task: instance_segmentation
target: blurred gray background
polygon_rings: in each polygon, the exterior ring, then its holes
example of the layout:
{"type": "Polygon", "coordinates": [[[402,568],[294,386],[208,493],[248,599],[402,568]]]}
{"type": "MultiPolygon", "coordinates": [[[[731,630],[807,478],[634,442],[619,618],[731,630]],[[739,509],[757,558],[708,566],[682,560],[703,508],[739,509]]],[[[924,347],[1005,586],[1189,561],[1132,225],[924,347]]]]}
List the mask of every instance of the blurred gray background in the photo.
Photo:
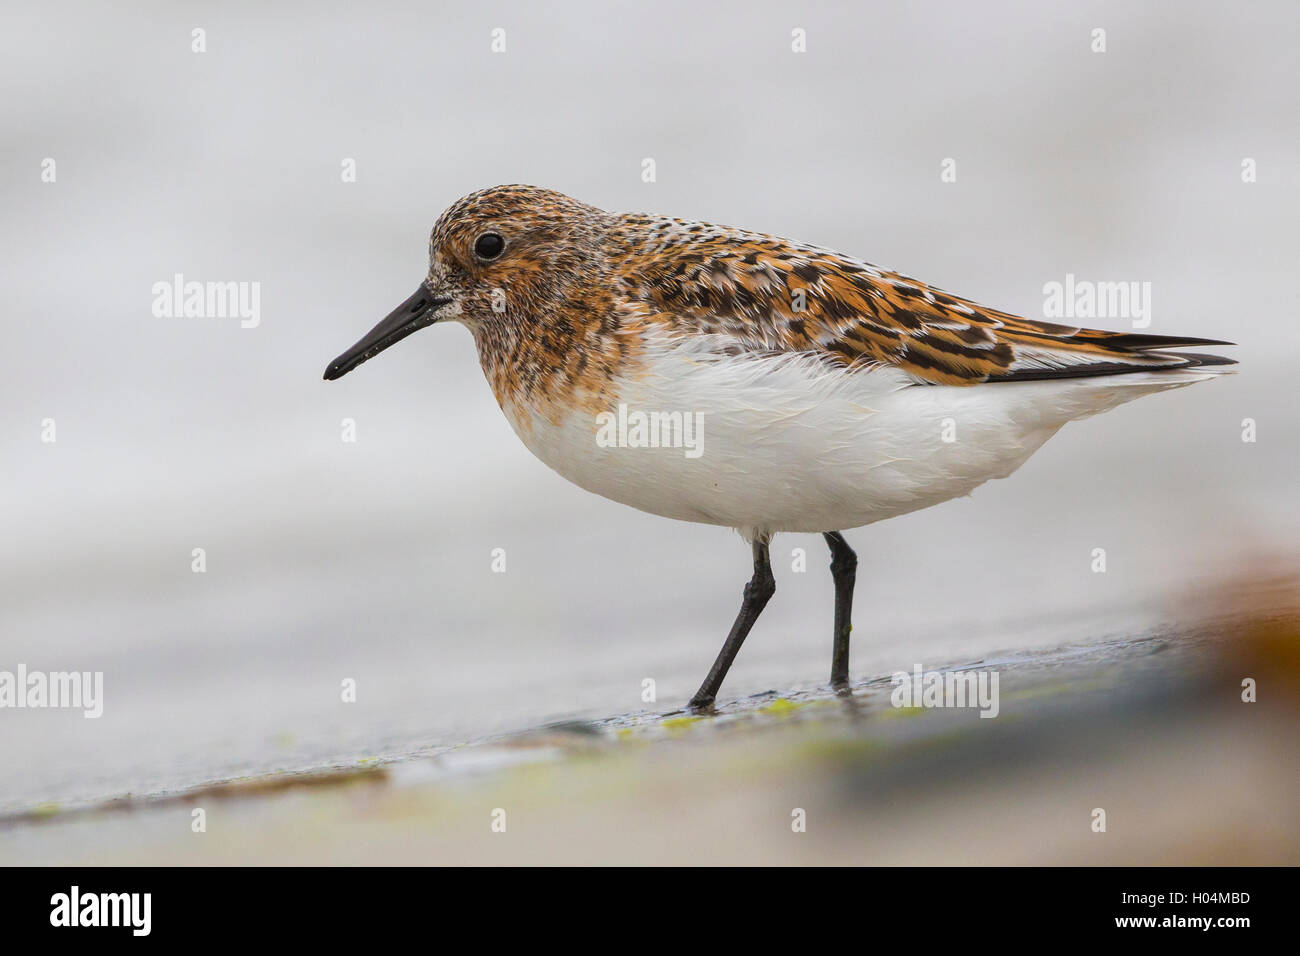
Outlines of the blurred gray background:
{"type": "MultiPolygon", "coordinates": [[[[1152,282],[1153,330],[1239,341],[1237,376],[1151,397],[1065,429],[1019,472],[962,500],[848,535],[860,556],[853,672],[858,677],[1162,627],[1190,594],[1249,558],[1295,559],[1300,428],[1295,399],[1300,144],[1295,3],[870,4],[496,3],[363,6],[6,5],[0,37],[5,365],[0,406],[0,669],[103,670],[106,712],[0,711],[0,810],[173,788],[225,775],[397,754],[558,719],[680,706],[712,662],[749,574],[747,550],[731,532],[658,519],[585,494],[534,461],[512,433],[481,376],[469,334],[457,325],[426,330],[337,384],[321,382],[323,366],[409,293],[424,273],[428,230],[442,209],[467,191],[507,181],[550,186],[610,210],[655,212],[733,224],[841,249],[1001,309],[1041,318],[1044,284],[1066,277],[1152,282]],[[261,321],[153,317],[151,286],[180,272],[188,279],[261,283],[261,321]],[[358,703],[340,703],[342,679],[358,681],[358,703]],[[1089,570],[1094,547],[1107,548],[1108,573],[1089,570]],[[491,573],[490,551],[506,548],[507,573],[491,573]],[[658,681],[659,703],[641,703],[645,677],[658,681]],[[340,441],[341,419],[357,420],[358,441],[340,441]],[[791,52],[792,28],[807,30],[807,53],[791,52]],[[1107,29],[1107,53],[1090,51],[1094,27],[1107,29]],[[194,547],[207,549],[207,573],[191,573],[194,547]],[[957,160],[957,183],[939,181],[944,158],[957,160]],[[1245,417],[1258,420],[1258,442],[1240,441],[1245,417]],[[41,182],[43,158],[57,160],[57,183],[41,182]],[[207,52],[190,52],[193,28],[206,29],[207,52]],[[356,158],[357,182],[340,181],[343,158],[356,158]],[[1245,157],[1257,160],[1258,182],[1240,181],[1245,157]],[[57,421],[57,443],[40,442],[44,418],[57,421]],[[490,52],[495,27],[506,29],[507,53],[490,52]],[[657,182],[640,179],[644,157],[656,159],[657,182]]],[[[817,684],[829,671],[832,590],[820,539],[787,535],[773,547],[779,592],[738,659],[724,696],[817,684]],[[808,574],[790,573],[794,547],[808,548],[808,574]]]]}

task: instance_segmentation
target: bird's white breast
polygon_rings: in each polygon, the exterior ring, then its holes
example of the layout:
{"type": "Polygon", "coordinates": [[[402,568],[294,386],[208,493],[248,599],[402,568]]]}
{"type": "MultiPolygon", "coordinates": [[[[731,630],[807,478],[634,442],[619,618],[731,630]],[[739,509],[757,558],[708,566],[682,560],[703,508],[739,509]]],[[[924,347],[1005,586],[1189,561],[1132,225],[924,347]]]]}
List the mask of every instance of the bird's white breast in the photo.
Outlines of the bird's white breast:
{"type": "Polygon", "coordinates": [[[607,416],[573,410],[555,423],[526,407],[507,402],[502,406],[520,438],[548,466],[586,490],[648,512],[676,519],[735,527],[747,535],[783,531],[816,532],[853,528],[962,496],[989,479],[1009,475],[1066,422],[1102,411],[1151,391],[1189,383],[1198,377],[1155,373],[962,387],[917,384],[892,366],[848,372],[803,355],[738,353],[715,335],[648,343],[639,369],[618,380],[607,416]],[[661,447],[646,447],[649,429],[636,430],[639,421],[657,422],[661,447]]]}

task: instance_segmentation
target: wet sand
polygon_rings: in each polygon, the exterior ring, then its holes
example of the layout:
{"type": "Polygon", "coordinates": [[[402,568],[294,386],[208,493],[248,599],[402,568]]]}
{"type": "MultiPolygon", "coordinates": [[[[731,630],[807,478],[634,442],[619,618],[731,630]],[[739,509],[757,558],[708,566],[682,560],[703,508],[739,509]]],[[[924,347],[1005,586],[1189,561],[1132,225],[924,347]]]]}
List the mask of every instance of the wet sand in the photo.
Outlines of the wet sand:
{"type": "Polygon", "coordinates": [[[999,659],[953,662],[943,673],[997,672],[999,716],[981,719],[977,708],[896,707],[890,674],[858,682],[848,699],[820,691],[764,694],[723,702],[715,716],[645,713],[558,724],[429,752],[218,782],[180,792],[127,797],[78,808],[35,807],[0,818],[0,862],[43,864],[729,864],[1020,864],[1294,864],[1300,861],[1300,763],[1294,759],[1300,711],[1294,657],[1300,617],[1286,612],[1206,621],[1197,629],[1057,647],[999,659]],[[1257,680],[1258,702],[1242,702],[1242,677],[1257,680]],[[192,828],[201,808],[207,831],[192,828]]]}

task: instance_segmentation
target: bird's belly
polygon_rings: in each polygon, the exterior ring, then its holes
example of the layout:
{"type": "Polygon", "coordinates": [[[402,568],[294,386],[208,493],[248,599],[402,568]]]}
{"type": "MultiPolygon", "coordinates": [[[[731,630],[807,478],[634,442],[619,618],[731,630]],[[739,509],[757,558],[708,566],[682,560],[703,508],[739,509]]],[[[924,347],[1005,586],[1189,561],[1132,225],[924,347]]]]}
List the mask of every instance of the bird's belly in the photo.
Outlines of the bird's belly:
{"type": "Polygon", "coordinates": [[[1010,474],[1065,422],[1131,398],[1098,398],[1099,389],[1056,389],[1007,384],[980,387],[918,386],[892,368],[846,373],[797,357],[721,357],[678,348],[663,350],[616,384],[617,401],[604,411],[572,411],[553,420],[519,404],[502,403],[517,434],[541,461],[580,487],[615,501],[668,518],[734,527],[746,534],[786,531],[813,532],[853,528],[962,496],[989,479],[1010,474]]]}

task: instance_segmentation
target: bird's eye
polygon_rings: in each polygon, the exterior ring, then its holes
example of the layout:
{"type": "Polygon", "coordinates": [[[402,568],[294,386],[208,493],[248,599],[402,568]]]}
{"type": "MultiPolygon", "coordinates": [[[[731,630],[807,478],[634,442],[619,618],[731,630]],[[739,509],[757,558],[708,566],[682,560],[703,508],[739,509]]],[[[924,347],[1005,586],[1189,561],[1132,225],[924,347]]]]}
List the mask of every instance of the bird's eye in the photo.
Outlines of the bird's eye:
{"type": "Polygon", "coordinates": [[[479,236],[475,243],[474,252],[480,259],[487,260],[495,259],[503,252],[505,244],[503,237],[496,233],[489,232],[479,236]]]}

